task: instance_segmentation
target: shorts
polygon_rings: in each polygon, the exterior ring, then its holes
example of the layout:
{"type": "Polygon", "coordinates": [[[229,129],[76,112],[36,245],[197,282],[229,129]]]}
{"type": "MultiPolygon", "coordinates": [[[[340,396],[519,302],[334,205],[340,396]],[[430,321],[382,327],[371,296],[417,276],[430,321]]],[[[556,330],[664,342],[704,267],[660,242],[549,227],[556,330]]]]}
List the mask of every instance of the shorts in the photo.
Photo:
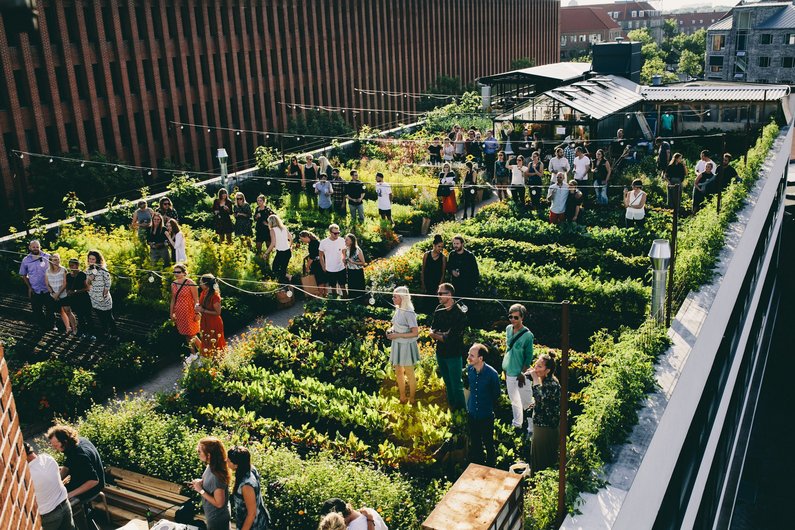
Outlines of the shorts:
{"type": "Polygon", "coordinates": [[[550,223],[554,224],[558,224],[566,220],[566,216],[565,212],[563,213],[555,213],[551,211],[550,210],[549,217],[550,223]]]}
{"type": "Polygon", "coordinates": [[[332,272],[327,271],[323,273],[324,279],[323,277],[324,283],[331,287],[338,285],[344,287],[347,282],[347,278],[345,269],[340,271],[332,272]]]}
{"type": "Polygon", "coordinates": [[[381,218],[391,218],[392,213],[391,209],[378,209],[379,214],[381,218]]]}

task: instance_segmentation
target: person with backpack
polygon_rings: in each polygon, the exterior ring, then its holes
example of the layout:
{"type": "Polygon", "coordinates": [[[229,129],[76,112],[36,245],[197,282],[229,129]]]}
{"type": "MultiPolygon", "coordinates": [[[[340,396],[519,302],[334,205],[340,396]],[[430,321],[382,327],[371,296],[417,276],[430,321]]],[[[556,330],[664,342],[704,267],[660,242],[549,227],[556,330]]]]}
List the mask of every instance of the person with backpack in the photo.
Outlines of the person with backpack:
{"type": "MultiPolygon", "coordinates": [[[[506,342],[507,350],[502,362],[502,368],[505,373],[507,393],[511,403],[513,417],[512,424],[517,431],[521,431],[524,423],[524,412],[533,402],[531,386],[526,380],[524,372],[533,365],[533,353],[534,335],[523,323],[527,313],[526,307],[521,304],[513,304],[509,309],[508,316],[510,323],[506,328],[506,342]]],[[[532,432],[532,422],[528,422],[528,433],[532,432]]]]}

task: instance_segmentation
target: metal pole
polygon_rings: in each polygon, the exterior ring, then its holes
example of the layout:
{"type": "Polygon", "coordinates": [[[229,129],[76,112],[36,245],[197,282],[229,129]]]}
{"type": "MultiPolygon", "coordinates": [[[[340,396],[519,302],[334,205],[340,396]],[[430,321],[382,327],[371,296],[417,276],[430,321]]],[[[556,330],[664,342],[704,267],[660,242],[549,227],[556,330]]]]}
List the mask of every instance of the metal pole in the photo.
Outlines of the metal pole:
{"type": "Polygon", "coordinates": [[[681,184],[674,184],[675,202],[673,214],[672,231],[670,243],[671,249],[671,259],[668,274],[669,274],[668,281],[666,303],[666,315],[665,322],[666,328],[670,327],[672,315],[672,307],[674,280],[674,275],[676,259],[679,214],[681,199],[681,184]]]}
{"type": "Polygon", "coordinates": [[[568,406],[568,368],[569,360],[570,302],[564,299],[561,306],[561,346],[562,354],[560,366],[561,368],[561,395],[559,433],[559,470],[558,501],[557,512],[558,524],[562,523],[566,513],[565,504],[566,469],[566,441],[568,424],[567,420],[568,406]]]}

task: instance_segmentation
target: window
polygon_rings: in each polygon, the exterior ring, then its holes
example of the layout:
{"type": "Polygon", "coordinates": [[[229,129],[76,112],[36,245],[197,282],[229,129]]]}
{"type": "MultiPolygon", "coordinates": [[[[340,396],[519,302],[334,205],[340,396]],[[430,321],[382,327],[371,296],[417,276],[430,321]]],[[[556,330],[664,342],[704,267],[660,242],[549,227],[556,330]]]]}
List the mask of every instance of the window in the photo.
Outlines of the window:
{"type": "Polygon", "coordinates": [[[637,18],[637,13],[639,13],[635,10],[631,11],[631,17],[633,18],[637,18]]]}
{"type": "Polygon", "coordinates": [[[27,107],[31,105],[30,92],[27,88],[27,81],[26,83],[24,72],[20,70],[15,70],[13,73],[17,93],[18,97],[19,105],[23,107],[27,107]]]}
{"type": "Polygon", "coordinates": [[[137,94],[139,91],[139,81],[137,67],[136,63],[133,61],[126,61],[126,67],[128,78],[130,93],[133,94],[137,94]]]}
{"type": "MultiPolygon", "coordinates": [[[[122,80],[121,74],[120,67],[118,62],[110,62],[110,70],[113,88],[114,94],[116,95],[120,95],[123,93],[122,80]]],[[[98,80],[102,78],[97,77],[98,80]]]]}
{"type": "Polygon", "coordinates": [[[709,56],[709,71],[712,73],[719,73],[723,71],[724,57],[722,56],[709,56]]]}
{"type": "Polygon", "coordinates": [[[154,89],[154,78],[152,64],[151,60],[147,59],[142,60],[142,65],[145,85],[148,92],[154,89]]]}
{"type": "Polygon", "coordinates": [[[643,18],[644,16],[644,11],[639,11],[638,14],[639,18],[643,18]]]}
{"type": "MultiPolygon", "coordinates": [[[[107,97],[106,88],[105,83],[98,80],[104,80],[99,64],[92,64],[92,70],[95,81],[95,86],[96,96],[99,98],[103,98],[107,97]]],[[[112,65],[116,63],[111,63],[112,65]]]]}
{"type": "Polygon", "coordinates": [[[585,42],[586,40],[586,35],[582,34],[584,35],[579,35],[579,41],[581,42],[585,42]]]}
{"type": "Polygon", "coordinates": [[[793,68],[794,65],[795,67],[795,58],[793,57],[783,57],[782,60],[782,67],[787,68],[793,68]]]}
{"type": "Polygon", "coordinates": [[[566,46],[567,42],[567,37],[566,35],[562,35],[560,38],[560,45],[562,46],[566,46]]]}
{"type": "Polygon", "coordinates": [[[38,89],[40,102],[43,104],[47,104],[51,103],[51,99],[50,90],[48,79],[49,79],[42,68],[36,68],[35,71],[36,84],[38,89]]]}
{"type": "Polygon", "coordinates": [[[747,40],[748,36],[747,32],[738,32],[737,36],[736,51],[745,51],[747,48],[747,40]]]}
{"type": "Polygon", "coordinates": [[[761,67],[769,67],[771,63],[771,58],[769,57],[759,57],[758,60],[758,66],[761,67]]]}
{"type": "Polygon", "coordinates": [[[750,30],[750,10],[742,10],[737,15],[737,28],[740,30],[750,30]]]}
{"type": "Polygon", "coordinates": [[[726,43],[726,35],[721,35],[712,35],[711,51],[718,52],[724,50],[726,43]]]}
{"type": "Polygon", "coordinates": [[[765,45],[771,44],[772,42],[772,34],[768,34],[764,33],[760,35],[760,41],[759,39],[760,44],[765,45]]]}
{"type": "Polygon", "coordinates": [[[795,33],[789,33],[791,34],[786,34],[785,39],[785,43],[791,45],[795,45],[795,33]]]}
{"type": "Polygon", "coordinates": [[[76,80],[78,95],[79,99],[83,100],[87,100],[89,97],[88,83],[87,82],[85,69],[83,65],[78,64],[73,66],[75,76],[76,80]]]}

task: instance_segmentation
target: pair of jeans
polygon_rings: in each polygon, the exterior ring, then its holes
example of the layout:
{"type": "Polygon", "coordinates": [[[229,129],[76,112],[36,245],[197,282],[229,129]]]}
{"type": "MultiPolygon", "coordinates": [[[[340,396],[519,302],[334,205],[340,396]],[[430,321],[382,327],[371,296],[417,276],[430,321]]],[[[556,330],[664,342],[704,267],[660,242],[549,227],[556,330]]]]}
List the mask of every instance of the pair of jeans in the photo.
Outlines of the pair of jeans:
{"type": "Polygon", "coordinates": [[[45,514],[41,515],[43,530],[75,530],[75,525],[71,505],[68,499],[60,504],[53,510],[45,514]]]}
{"type": "Polygon", "coordinates": [[[469,447],[468,456],[469,462],[494,467],[496,460],[494,437],[494,416],[481,419],[476,419],[468,415],[469,437],[469,447]],[[482,456],[485,448],[485,460],[482,456]]]}
{"type": "Polygon", "coordinates": [[[533,403],[532,388],[532,382],[526,379],[523,386],[519,388],[517,377],[506,376],[506,383],[507,393],[511,403],[512,415],[512,425],[516,428],[522,428],[524,421],[524,411],[533,403]]]}
{"type": "Polygon", "coordinates": [[[118,332],[114,316],[113,315],[112,310],[104,310],[94,309],[95,313],[99,319],[102,330],[105,335],[117,335],[118,332]]]}
{"type": "Polygon", "coordinates": [[[55,323],[53,315],[55,309],[54,305],[54,301],[51,295],[47,291],[40,293],[32,292],[30,297],[34,320],[37,324],[46,329],[50,329],[55,323]]]}
{"type": "Polygon", "coordinates": [[[442,357],[437,353],[436,358],[445,386],[448,404],[451,411],[460,410],[466,407],[464,398],[462,376],[463,362],[461,356],[447,357],[442,357]]]}
{"type": "Polygon", "coordinates": [[[353,223],[357,223],[357,216],[359,221],[364,222],[364,207],[363,202],[357,203],[349,202],[348,206],[349,206],[351,220],[353,223]]]}
{"type": "Polygon", "coordinates": [[[524,207],[525,203],[525,194],[526,192],[525,187],[522,183],[522,185],[511,185],[510,189],[512,197],[517,204],[521,207],[524,207]]]}
{"type": "Polygon", "coordinates": [[[287,274],[287,270],[292,254],[291,250],[277,250],[272,265],[272,270],[276,279],[280,282],[284,281],[287,274]]]}
{"type": "Polygon", "coordinates": [[[597,204],[604,205],[608,205],[607,185],[605,182],[599,181],[594,181],[594,187],[596,196],[596,200],[597,204]]]}

